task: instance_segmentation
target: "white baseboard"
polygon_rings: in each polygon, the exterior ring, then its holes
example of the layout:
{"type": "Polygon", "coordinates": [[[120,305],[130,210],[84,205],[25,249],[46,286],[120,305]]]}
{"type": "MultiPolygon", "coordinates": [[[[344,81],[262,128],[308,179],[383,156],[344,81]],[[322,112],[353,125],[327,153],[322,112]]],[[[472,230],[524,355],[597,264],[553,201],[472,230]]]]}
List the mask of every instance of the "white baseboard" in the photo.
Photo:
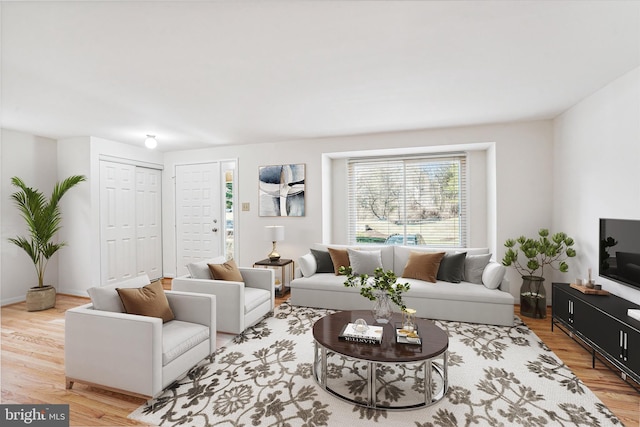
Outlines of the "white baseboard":
{"type": "Polygon", "coordinates": [[[26,295],[22,297],[17,297],[4,299],[0,300],[0,306],[4,306],[8,305],[22,302],[26,301],[26,295]]]}

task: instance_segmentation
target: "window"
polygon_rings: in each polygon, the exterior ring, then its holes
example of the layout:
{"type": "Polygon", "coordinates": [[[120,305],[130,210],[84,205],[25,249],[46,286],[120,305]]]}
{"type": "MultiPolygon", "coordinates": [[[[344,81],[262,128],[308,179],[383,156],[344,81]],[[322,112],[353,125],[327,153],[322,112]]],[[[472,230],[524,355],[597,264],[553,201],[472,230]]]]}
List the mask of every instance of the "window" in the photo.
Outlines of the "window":
{"type": "Polygon", "coordinates": [[[401,244],[446,247],[465,247],[467,232],[466,185],[466,155],[461,154],[442,156],[406,158],[364,159],[351,159],[348,164],[348,175],[349,243],[401,244]]]}
{"type": "Polygon", "coordinates": [[[221,168],[224,187],[223,186],[224,194],[223,198],[224,208],[224,254],[227,259],[237,259],[237,254],[235,226],[237,213],[235,208],[236,204],[235,202],[237,198],[235,193],[236,191],[235,185],[236,181],[235,172],[235,161],[221,162],[221,168]]]}

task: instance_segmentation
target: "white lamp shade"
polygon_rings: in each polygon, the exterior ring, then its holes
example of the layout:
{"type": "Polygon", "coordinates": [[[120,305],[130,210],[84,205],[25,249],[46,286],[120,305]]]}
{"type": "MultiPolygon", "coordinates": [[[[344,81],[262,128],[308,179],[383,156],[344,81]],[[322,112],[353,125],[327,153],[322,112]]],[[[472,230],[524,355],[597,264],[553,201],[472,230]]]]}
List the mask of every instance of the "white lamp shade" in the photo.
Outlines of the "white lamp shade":
{"type": "Polygon", "coordinates": [[[265,239],[269,241],[275,242],[276,241],[283,241],[284,239],[284,226],[265,226],[265,239]]]}

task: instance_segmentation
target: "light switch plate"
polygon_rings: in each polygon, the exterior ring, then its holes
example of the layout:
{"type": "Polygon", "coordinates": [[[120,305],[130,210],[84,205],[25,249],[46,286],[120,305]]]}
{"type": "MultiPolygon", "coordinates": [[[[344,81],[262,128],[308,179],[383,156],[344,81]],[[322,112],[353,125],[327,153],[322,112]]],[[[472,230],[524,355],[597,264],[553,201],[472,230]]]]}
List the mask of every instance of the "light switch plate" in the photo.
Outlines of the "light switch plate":
{"type": "Polygon", "coordinates": [[[250,203],[248,202],[243,202],[242,205],[242,211],[250,211],[250,203]]]}

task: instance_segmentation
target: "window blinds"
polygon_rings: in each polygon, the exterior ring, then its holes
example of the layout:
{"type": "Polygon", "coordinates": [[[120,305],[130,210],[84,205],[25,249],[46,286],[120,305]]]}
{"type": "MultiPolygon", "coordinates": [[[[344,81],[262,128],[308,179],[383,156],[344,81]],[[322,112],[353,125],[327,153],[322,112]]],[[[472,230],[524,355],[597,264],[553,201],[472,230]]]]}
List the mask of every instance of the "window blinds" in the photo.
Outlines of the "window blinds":
{"type": "Polygon", "coordinates": [[[455,154],[444,156],[406,158],[354,159],[349,161],[348,172],[348,185],[349,243],[362,243],[413,244],[440,247],[465,247],[467,232],[467,209],[466,154],[455,154]]]}

